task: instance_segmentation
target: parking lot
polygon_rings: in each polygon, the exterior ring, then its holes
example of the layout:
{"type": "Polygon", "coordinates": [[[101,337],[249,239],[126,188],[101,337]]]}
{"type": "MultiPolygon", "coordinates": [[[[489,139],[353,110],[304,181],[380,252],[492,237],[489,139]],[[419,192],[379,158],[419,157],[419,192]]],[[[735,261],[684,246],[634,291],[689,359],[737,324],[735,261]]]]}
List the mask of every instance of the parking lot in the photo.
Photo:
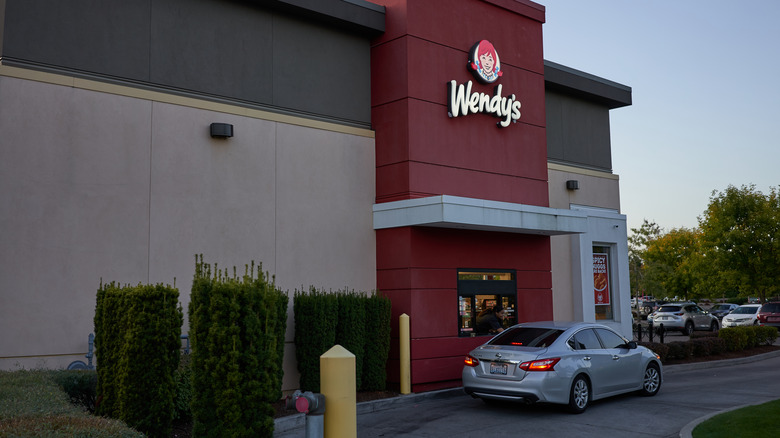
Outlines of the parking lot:
{"type": "MultiPolygon", "coordinates": [[[[359,437],[479,437],[492,435],[511,436],[516,435],[598,437],[608,436],[677,437],[683,429],[702,418],[737,407],[767,402],[780,397],[780,379],[775,378],[780,364],[780,354],[771,357],[744,363],[718,363],[669,366],[665,368],[663,385],[657,396],[649,398],[629,394],[595,402],[582,415],[571,415],[559,406],[507,403],[503,405],[489,405],[465,395],[460,389],[402,396],[398,400],[378,401],[375,406],[365,405],[358,411],[357,430],[359,437]],[[728,388],[728,392],[716,392],[711,388],[728,388]]],[[[294,428],[286,430],[277,429],[276,437],[304,437],[304,425],[300,424],[294,428]]]]}

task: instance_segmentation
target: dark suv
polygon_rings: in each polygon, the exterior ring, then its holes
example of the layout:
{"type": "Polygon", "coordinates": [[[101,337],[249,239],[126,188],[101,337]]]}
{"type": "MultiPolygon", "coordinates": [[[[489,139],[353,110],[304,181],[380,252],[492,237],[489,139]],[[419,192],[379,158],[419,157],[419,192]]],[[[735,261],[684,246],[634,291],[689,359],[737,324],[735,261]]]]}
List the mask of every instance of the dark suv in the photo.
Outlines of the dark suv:
{"type": "Polygon", "coordinates": [[[780,302],[770,302],[762,305],[757,315],[759,325],[772,326],[780,328],[780,302]]]}

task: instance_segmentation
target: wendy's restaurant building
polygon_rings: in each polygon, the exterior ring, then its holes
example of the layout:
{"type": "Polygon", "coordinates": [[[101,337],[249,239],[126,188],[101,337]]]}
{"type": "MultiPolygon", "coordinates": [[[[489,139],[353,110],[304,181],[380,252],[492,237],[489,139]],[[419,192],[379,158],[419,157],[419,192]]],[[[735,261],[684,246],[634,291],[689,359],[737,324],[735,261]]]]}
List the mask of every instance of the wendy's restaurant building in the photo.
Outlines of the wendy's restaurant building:
{"type": "MultiPolygon", "coordinates": [[[[113,0],[106,1],[0,0],[0,241],[3,246],[0,279],[0,368],[65,367],[84,358],[93,324],[95,294],[101,279],[126,283],[176,283],[186,309],[196,253],[222,266],[241,266],[254,259],[275,276],[278,287],[289,291],[310,285],[324,289],[378,290],[392,299],[393,337],[397,340],[399,315],[410,316],[412,390],[416,392],[459,386],[463,355],[488,338],[475,330],[477,313],[500,302],[508,311],[507,323],[552,319],[598,321],[631,335],[625,216],[620,213],[619,178],[612,172],[609,111],[631,104],[631,88],[543,59],[544,6],[527,0],[319,1],[113,0]]],[[[291,305],[285,359],[284,391],[297,389],[291,305]]],[[[397,341],[388,366],[390,386],[399,384],[397,341]]]]}

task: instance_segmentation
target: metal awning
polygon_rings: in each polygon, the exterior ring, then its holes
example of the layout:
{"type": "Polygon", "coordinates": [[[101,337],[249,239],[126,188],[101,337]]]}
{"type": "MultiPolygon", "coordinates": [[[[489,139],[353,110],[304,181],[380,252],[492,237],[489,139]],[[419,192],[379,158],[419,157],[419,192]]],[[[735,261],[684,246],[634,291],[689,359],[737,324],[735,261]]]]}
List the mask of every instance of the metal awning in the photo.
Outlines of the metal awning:
{"type": "Polygon", "coordinates": [[[429,197],[374,204],[373,209],[374,230],[411,226],[421,226],[542,235],[560,235],[584,233],[587,231],[587,213],[571,210],[452,196],[441,195],[429,197]]]}

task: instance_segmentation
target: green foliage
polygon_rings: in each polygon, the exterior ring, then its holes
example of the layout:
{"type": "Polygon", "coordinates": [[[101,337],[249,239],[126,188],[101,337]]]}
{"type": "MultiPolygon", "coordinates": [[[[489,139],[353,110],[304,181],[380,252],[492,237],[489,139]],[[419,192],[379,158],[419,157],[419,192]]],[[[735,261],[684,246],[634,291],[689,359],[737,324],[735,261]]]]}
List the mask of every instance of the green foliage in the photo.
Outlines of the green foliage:
{"type": "Polygon", "coordinates": [[[692,356],[694,348],[693,347],[693,343],[688,341],[673,341],[666,344],[668,346],[669,350],[667,355],[667,359],[671,360],[680,359],[684,360],[692,356]]]}
{"type": "Polygon", "coordinates": [[[191,409],[192,393],[192,378],[191,355],[182,353],[178,368],[174,374],[174,379],[176,387],[176,395],[174,399],[174,404],[173,419],[178,420],[187,418],[191,418],[192,414],[191,409]]]}
{"type": "Polygon", "coordinates": [[[692,432],[693,438],[730,438],[734,437],[747,438],[760,438],[774,436],[777,432],[777,419],[780,414],[780,399],[763,404],[745,407],[717,415],[697,425],[692,432]]]}
{"type": "Polygon", "coordinates": [[[59,370],[52,373],[52,378],[62,389],[68,396],[71,402],[80,406],[93,414],[95,410],[97,382],[97,373],[92,370],[59,370]]]}
{"type": "Polygon", "coordinates": [[[170,435],[173,415],[173,403],[176,389],[173,372],[178,368],[182,317],[182,310],[178,303],[178,290],[168,285],[144,285],[120,287],[112,283],[100,287],[97,292],[95,323],[95,354],[98,359],[97,378],[97,413],[119,419],[150,436],[166,437],[170,435]]]}
{"type": "Polygon", "coordinates": [[[700,220],[703,254],[716,274],[708,278],[707,286],[738,290],[741,296],[759,296],[762,300],[780,291],[780,234],[780,205],[777,188],[770,188],[770,193],[765,195],[755,189],[754,185],[738,187],[730,186],[722,193],[714,192],[710,199],[710,204],[700,220]]]}
{"type": "Polygon", "coordinates": [[[749,347],[749,342],[748,329],[753,327],[730,327],[728,328],[724,328],[719,331],[719,337],[725,340],[726,344],[726,349],[729,351],[738,351],[749,347]]]}
{"type": "Polygon", "coordinates": [[[361,388],[362,380],[363,360],[365,356],[366,333],[365,328],[367,323],[366,314],[365,296],[353,292],[343,292],[337,294],[338,308],[339,309],[337,321],[336,334],[336,343],[355,355],[356,383],[356,388],[361,388]]]}
{"type": "Polygon", "coordinates": [[[386,296],[374,294],[366,299],[366,316],[365,343],[363,363],[362,390],[369,391],[385,390],[387,377],[386,365],[390,350],[391,300],[386,296]]]}
{"type": "Polygon", "coordinates": [[[204,264],[201,255],[196,261],[196,270],[193,282],[189,312],[192,347],[192,413],[194,421],[193,432],[194,436],[247,436],[270,437],[273,433],[273,403],[281,398],[283,348],[286,325],[288,298],[261,269],[261,265],[246,265],[244,276],[237,276],[235,267],[232,276],[208,264],[204,264]]]}
{"type": "Polygon", "coordinates": [[[665,363],[667,360],[669,352],[669,346],[658,342],[639,342],[638,345],[641,345],[649,349],[658,355],[662,363],[665,363]]]}
{"type": "Polygon", "coordinates": [[[68,438],[76,436],[102,438],[140,438],[145,435],[128,427],[120,421],[91,415],[81,406],[71,403],[68,396],[61,388],[59,382],[63,382],[75,392],[81,392],[84,386],[89,386],[88,373],[76,374],[69,371],[46,371],[42,370],[28,371],[23,370],[11,372],[0,371],[0,437],[35,437],[68,438]],[[70,378],[75,376],[75,382],[70,378]]]}
{"type": "Polygon", "coordinates": [[[391,302],[386,296],[348,291],[329,293],[311,287],[308,292],[296,291],[294,296],[295,334],[296,351],[301,389],[316,392],[320,391],[319,368],[319,357],[337,343],[355,355],[356,361],[356,388],[363,390],[383,390],[386,386],[386,364],[390,347],[390,332],[391,302]]]}
{"type": "Polygon", "coordinates": [[[679,296],[689,299],[712,298],[726,298],[737,304],[743,303],[738,297],[757,296],[763,300],[780,292],[780,198],[777,188],[770,187],[770,193],[765,195],[750,185],[739,188],[730,185],[724,192],[713,192],[707,209],[699,219],[699,226],[695,229],[674,229],[665,233],[655,224],[645,220],[641,228],[633,229],[629,241],[629,268],[632,292],[663,297],[679,296]]]}
{"type": "Polygon", "coordinates": [[[320,392],[319,357],[336,344],[336,334],[339,312],[337,295],[318,290],[312,286],[308,292],[296,290],[294,294],[295,340],[297,364],[300,375],[300,388],[305,391],[320,392]]]}

